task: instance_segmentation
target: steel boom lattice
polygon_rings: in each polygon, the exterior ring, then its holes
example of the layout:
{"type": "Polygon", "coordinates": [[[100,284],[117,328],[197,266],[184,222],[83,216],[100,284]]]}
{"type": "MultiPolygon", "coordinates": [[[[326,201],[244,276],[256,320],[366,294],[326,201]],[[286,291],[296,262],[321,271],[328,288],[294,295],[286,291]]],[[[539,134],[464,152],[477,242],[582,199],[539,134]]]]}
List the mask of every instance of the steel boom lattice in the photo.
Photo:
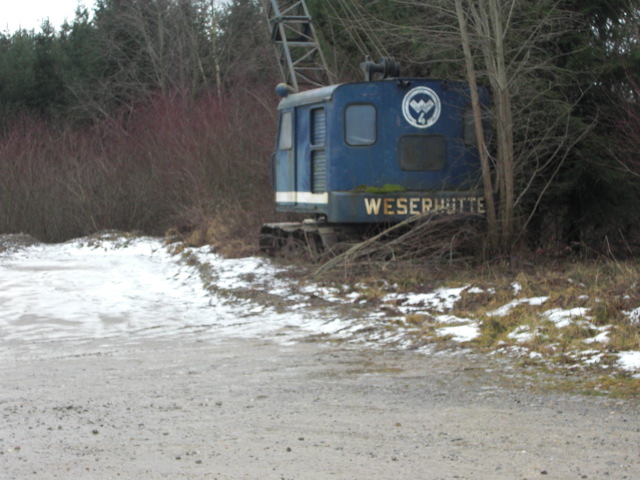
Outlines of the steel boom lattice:
{"type": "Polygon", "coordinates": [[[329,69],[324,56],[320,48],[308,9],[304,0],[261,0],[268,19],[272,40],[278,58],[282,76],[286,84],[290,85],[296,91],[300,91],[301,87],[313,88],[329,85],[336,83],[335,77],[329,69]]]}

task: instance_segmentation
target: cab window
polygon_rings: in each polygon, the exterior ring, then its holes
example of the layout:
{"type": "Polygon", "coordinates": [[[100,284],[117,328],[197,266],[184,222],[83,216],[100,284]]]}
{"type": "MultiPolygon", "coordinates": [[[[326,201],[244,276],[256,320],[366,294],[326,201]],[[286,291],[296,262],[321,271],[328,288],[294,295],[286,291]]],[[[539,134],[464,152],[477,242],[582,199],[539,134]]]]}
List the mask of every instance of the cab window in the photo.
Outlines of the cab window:
{"type": "Polygon", "coordinates": [[[283,112],[281,116],[280,122],[280,126],[278,148],[280,150],[290,150],[293,145],[293,131],[292,112],[283,112]]]}
{"type": "Polygon", "coordinates": [[[347,107],[345,111],[345,137],[347,145],[356,146],[365,146],[374,144],[376,141],[376,110],[374,106],[370,104],[355,104],[347,107]]]}

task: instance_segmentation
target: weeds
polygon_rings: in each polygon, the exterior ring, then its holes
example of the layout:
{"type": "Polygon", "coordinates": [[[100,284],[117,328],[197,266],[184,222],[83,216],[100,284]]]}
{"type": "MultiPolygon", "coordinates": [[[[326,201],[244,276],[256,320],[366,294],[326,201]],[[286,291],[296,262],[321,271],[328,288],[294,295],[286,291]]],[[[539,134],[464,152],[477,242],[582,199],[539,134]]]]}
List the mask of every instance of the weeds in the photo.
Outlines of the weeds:
{"type": "Polygon", "coordinates": [[[640,350],[640,326],[636,325],[632,325],[627,322],[623,321],[614,324],[609,336],[609,340],[608,344],[609,348],[615,351],[640,350]]]}

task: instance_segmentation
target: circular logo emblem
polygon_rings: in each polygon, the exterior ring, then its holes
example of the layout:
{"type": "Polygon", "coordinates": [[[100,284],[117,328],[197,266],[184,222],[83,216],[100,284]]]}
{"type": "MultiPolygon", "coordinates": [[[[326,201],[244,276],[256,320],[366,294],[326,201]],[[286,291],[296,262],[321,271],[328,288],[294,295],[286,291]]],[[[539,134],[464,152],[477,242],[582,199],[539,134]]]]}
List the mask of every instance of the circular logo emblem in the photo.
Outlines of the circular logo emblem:
{"type": "Polygon", "coordinates": [[[402,110],[405,120],[410,124],[418,128],[427,128],[436,123],[439,118],[441,111],[441,103],[437,94],[431,89],[427,87],[416,87],[409,91],[405,96],[402,103],[402,110]]]}

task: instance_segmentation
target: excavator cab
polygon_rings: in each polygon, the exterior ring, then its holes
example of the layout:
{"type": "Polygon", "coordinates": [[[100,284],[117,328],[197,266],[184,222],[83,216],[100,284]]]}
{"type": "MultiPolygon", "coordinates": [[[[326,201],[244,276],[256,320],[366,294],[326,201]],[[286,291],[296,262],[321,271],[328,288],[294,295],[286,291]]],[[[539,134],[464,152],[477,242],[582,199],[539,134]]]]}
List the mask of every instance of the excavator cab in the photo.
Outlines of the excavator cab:
{"type": "Polygon", "coordinates": [[[484,214],[484,209],[479,160],[472,119],[468,88],[465,84],[425,79],[394,78],[376,81],[335,85],[287,95],[279,104],[279,127],[274,161],[276,206],[279,211],[304,213],[332,224],[391,223],[401,221],[411,215],[435,212],[484,214]]]}

